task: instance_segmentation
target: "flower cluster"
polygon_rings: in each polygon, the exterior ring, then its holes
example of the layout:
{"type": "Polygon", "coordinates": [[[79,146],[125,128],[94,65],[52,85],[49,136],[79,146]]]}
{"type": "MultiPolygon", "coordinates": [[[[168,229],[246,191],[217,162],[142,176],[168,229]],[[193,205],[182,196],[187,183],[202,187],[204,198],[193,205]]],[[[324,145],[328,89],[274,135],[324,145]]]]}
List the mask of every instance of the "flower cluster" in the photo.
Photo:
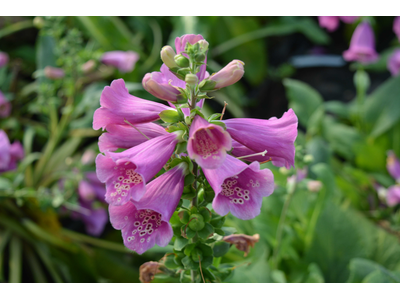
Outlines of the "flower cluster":
{"type": "Polygon", "coordinates": [[[99,181],[106,184],[105,200],[109,205],[110,220],[114,228],[121,230],[124,243],[127,247],[141,254],[155,245],[166,246],[174,234],[169,220],[179,206],[186,213],[179,215],[185,219],[190,212],[192,218],[187,222],[182,237],[191,230],[200,233],[204,229],[212,214],[206,207],[207,201],[203,196],[206,187],[213,190],[212,207],[217,214],[224,216],[230,212],[236,217],[246,220],[256,217],[260,212],[263,197],[269,196],[274,191],[274,180],[272,172],[266,168],[261,168],[261,164],[270,161],[276,166],[294,167],[295,143],[297,135],[297,117],[291,108],[280,118],[265,120],[242,118],[222,120],[223,115],[215,114],[207,119],[201,111],[208,93],[235,83],[244,75],[244,62],[234,60],[218,72],[210,75],[206,70],[208,43],[201,35],[188,34],[175,39],[175,50],[170,46],[162,47],[161,54],[162,64],[160,71],[146,74],[142,81],[144,89],[161,100],[169,101],[167,105],[143,99],[130,95],[122,79],[115,80],[103,90],[100,100],[101,107],[95,111],[92,128],[107,130],[99,138],[100,153],[96,159],[96,170],[99,181]],[[182,206],[181,198],[192,199],[192,207],[186,211],[182,206]]]}
{"type": "Polygon", "coordinates": [[[17,163],[20,160],[24,158],[24,149],[19,141],[14,141],[11,145],[7,134],[2,130],[0,130],[0,173],[16,169],[17,163]]]}

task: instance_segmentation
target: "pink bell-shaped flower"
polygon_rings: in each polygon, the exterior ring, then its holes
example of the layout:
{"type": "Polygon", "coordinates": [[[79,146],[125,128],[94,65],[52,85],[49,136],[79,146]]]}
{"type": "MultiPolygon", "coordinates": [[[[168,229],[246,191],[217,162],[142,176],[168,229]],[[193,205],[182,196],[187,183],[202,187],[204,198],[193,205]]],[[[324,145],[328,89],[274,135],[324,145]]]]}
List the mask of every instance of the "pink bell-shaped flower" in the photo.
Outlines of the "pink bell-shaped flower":
{"type": "Polygon", "coordinates": [[[389,58],[387,62],[387,66],[392,76],[397,76],[400,72],[400,49],[395,49],[392,54],[389,58]]]}
{"type": "Polygon", "coordinates": [[[395,17],[393,24],[393,30],[397,37],[400,42],[400,16],[396,16],[398,17],[395,17]]]}
{"type": "Polygon", "coordinates": [[[133,71],[135,65],[139,58],[139,54],[135,52],[131,51],[111,51],[109,52],[105,52],[101,58],[101,62],[106,65],[114,66],[114,67],[118,68],[121,73],[127,73],[133,71]]]}

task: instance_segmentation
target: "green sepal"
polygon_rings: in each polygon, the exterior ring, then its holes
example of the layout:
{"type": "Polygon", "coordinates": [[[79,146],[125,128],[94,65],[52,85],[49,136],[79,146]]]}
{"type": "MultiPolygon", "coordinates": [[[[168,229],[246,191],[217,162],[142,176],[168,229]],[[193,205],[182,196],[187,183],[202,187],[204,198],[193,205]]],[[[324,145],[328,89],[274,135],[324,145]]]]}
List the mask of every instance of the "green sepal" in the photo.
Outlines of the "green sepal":
{"type": "Polygon", "coordinates": [[[222,241],[215,243],[215,244],[213,248],[213,256],[216,257],[221,257],[223,256],[228,252],[230,248],[230,244],[222,241]]]}
{"type": "Polygon", "coordinates": [[[168,165],[169,169],[170,169],[176,166],[184,161],[185,160],[183,160],[180,158],[174,158],[168,165]]]}
{"type": "Polygon", "coordinates": [[[210,223],[206,223],[204,227],[204,228],[197,232],[199,237],[203,239],[207,239],[208,237],[214,233],[214,229],[212,225],[210,223]]]}
{"type": "Polygon", "coordinates": [[[184,252],[184,253],[186,256],[190,256],[191,254],[191,253],[196,246],[196,243],[191,243],[193,244],[189,244],[185,247],[184,252]]]}
{"type": "Polygon", "coordinates": [[[183,120],[177,110],[165,110],[161,112],[160,111],[159,115],[162,120],[167,123],[176,123],[183,120]]]}
{"type": "Polygon", "coordinates": [[[212,256],[213,254],[213,250],[210,246],[200,243],[199,243],[197,247],[202,250],[202,251],[204,255],[205,256],[212,256]]]}
{"type": "MultiPolygon", "coordinates": [[[[186,235],[188,239],[192,238],[196,235],[196,231],[193,231],[191,228],[187,227],[186,230],[186,235]]],[[[185,224],[184,226],[186,226],[185,224]]]]}
{"type": "Polygon", "coordinates": [[[215,196],[215,192],[213,191],[209,191],[205,190],[204,193],[204,198],[207,203],[211,203],[213,200],[215,196]]]}
{"type": "Polygon", "coordinates": [[[194,182],[195,178],[195,176],[191,173],[189,173],[189,174],[185,176],[184,183],[185,186],[190,185],[194,182]]]}
{"type": "Polygon", "coordinates": [[[189,222],[190,215],[189,215],[188,211],[184,210],[180,210],[178,214],[180,218],[181,223],[186,224],[189,222]]]}
{"type": "Polygon", "coordinates": [[[184,120],[185,116],[184,113],[183,113],[181,108],[179,107],[178,106],[177,111],[181,120],[184,120]]]}
{"type": "Polygon", "coordinates": [[[196,193],[195,189],[191,186],[185,186],[183,190],[183,193],[181,197],[182,199],[186,199],[191,200],[195,197],[196,193]]]}
{"type": "Polygon", "coordinates": [[[183,130],[177,125],[179,124],[181,123],[179,123],[175,125],[169,125],[166,129],[166,131],[170,133],[180,130],[183,130]]]}
{"type": "Polygon", "coordinates": [[[204,189],[201,188],[198,193],[198,200],[200,204],[204,199],[204,189]]]}
{"type": "Polygon", "coordinates": [[[219,228],[214,228],[216,234],[217,233],[219,235],[224,236],[225,234],[223,230],[219,228]]]}
{"type": "Polygon", "coordinates": [[[211,219],[212,215],[210,211],[211,210],[209,210],[205,207],[201,207],[199,210],[200,214],[203,216],[204,220],[204,222],[209,222],[211,219]]]}
{"type": "Polygon", "coordinates": [[[191,257],[187,256],[182,259],[182,264],[184,265],[185,269],[192,270],[197,270],[199,266],[199,264],[198,264],[193,261],[191,257]]]}
{"type": "Polygon", "coordinates": [[[166,258],[164,262],[165,267],[169,269],[176,269],[180,267],[180,264],[177,264],[175,261],[175,255],[170,255],[166,256],[166,258]]]}
{"type": "Polygon", "coordinates": [[[173,231],[174,235],[175,236],[179,236],[181,235],[180,230],[180,226],[172,226],[173,231]]]}
{"type": "Polygon", "coordinates": [[[212,91],[215,90],[216,82],[211,80],[204,79],[204,80],[200,82],[199,86],[199,90],[202,92],[212,91]]]}
{"type": "Polygon", "coordinates": [[[220,113],[216,113],[212,114],[208,119],[208,123],[209,122],[216,120],[219,120],[222,114],[220,113]]]}
{"type": "Polygon", "coordinates": [[[176,151],[174,151],[178,154],[186,152],[187,147],[187,143],[185,140],[184,142],[178,143],[176,147],[176,151]]]}
{"type": "Polygon", "coordinates": [[[202,268],[203,273],[204,277],[208,279],[212,282],[216,280],[216,278],[214,274],[208,269],[204,269],[202,268]]]}
{"type": "Polygon", "coordinates": [[[180,283],[191,283],[191,277],[185,274],[185,272],[181,272],[180,277],[180,283]]]}
{"type": "Polygon", "coordinates": [[[198,209],[194,206],[193,205],[190,209],[191,214],[195,214],[198,213],[198,209]]]}
{"type": "Polygon", "coordinates": [[[221,228],[225,222],[225,217],[223,216],[219,216],[217,217],[212,219],[210,222],[211,225],[216,228],[221,228]]]}
{"type": "Polygon", "coordinates": [[[192,118],[194,118],[195,115],[198,115],[204,119],[206,119],[204,115],[198,108],[197,106],[196,108],[191,111],[190,116],[192,118]]]}
{"type": "Polygon", "coordinates": [[[212,265],[213,261],[213,257],[211,256],[206,256],[201,262],[202,270],[206,269],[207,268],[212,265]]]}
{"type": "Polygon", "coordinates": [[[185,80],[186,75],[189,74],[190,74],[190,68],[180,68],[177,72],[177,76],[178,74],[181,79],[182,77],[182,80],[185,80]]]}
{"type": "Polygon", "coordinates": [[[200,261],[198,260],[203,260],[203,253],[200,249],[196,248],[191,252],[191,254],[192,260],[197,263],[200,261]]]}
{"type": "Polygon", "coordinates": [[[195,231],[201,231],[205,226],[204,219],[201,214],[192,214],[190,217],[189,223],[188,227],[195,231]]]}
{"type": "Polygon", "coordinates": [[[217,125],[224,128],[225,131],[226,129],[226,125],[222,122],[218,120],[214,120],[209,123],[216,125],[217,125]]]}
{"type": "Polygon", "coordinates": [[[199,93],[196,95],[197,99],[212,99],[215,97],[212,97],[208,96],[206,92],[201,92],[203,93],[199,93]]]}
{"type": "Polygon", "coordinates": [[[178,265],[178,266],[182,268],[183,266],[184,268],[182,261],[182,260],[184,257],[184,255],[178,256],[180,255],[176,256],[173,258],[174,263],[178,265]]]}
{"type": "Polygon", "coordinates": [[[182,251],[182,250],[188,243],[189,242],[188,239],[183,238],[185,237],[178,236],[175,241],[174,245],[174,249],[178,251],[182,251]]]}

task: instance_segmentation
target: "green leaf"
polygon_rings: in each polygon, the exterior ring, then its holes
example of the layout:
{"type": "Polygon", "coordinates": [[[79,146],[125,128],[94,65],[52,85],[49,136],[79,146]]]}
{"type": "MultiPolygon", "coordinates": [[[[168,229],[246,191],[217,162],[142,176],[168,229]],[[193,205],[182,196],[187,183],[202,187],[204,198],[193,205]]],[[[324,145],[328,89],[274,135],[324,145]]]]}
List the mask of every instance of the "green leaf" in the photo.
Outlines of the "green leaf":
{"type": "Polygon", "coordinates": [[[14,235],[11,239],[10,244],[10,250],[9,271],[9,282],[12,283],[17,283],[21,282],[22,278],[22,243],[19,237],[15,236],[14,235]]]}
{"type": "Polygon", "coordinates": [[[353,283],[366,282],[400,282],[400,278],[385,268],[381,265],[377,263],[367,259],[357,258],[353,258],[350,262],[349,266],[350,272],[349,278],[347,282],[353,283]]]}
{"type": "Polygon", "coordinates": [[[271,273],[271,275],[273,282],[278,283],[284,283],[288,282],[286,280],[285,273],[283,271],[279,270],[273,270],[271,273]]]}
{"type": "Polygon", "coordinates": [[[229,250],[231,245],[225,242],[216,242],[213,248],[213,253],[214,257],[221,257],[225,255],[229,250]]]}
{"type": "Polygon", "coordinates": [[[169,123],[176,123],[180,121],[182,121],[181,117],[177,111],[175,110],[165,110],[160,113],[159,114],[160,117],[164,122],[169,123]]]}
{"type": "Polygon", "coordinates": [[[183,248],[187,245],[189,241],[183,237],[177,237],[174,244],[174,248],[176,251],[180,251],[184,249],[183,248]]]}
{"type": "Polygon", "coordinates": [[[282,80],[286,90],[286,94],[289,100],[289,105],[295,112],[300,122],[303,126],[307,126],[309,120],[312,115],[323,102],[321,95],[317,91],[307,84],[297,80],[287,78],[287,79],[282,80]]]}
{"type": "Polygon", "coordinates": [[[199,265],[193,261],[191,257],[187,256],[182,259],[182,264],[184,265],[185,269],[190,270],[194,270],[198,269],[199,265]]]}
{"type": "Polygon", "coordinates": [[[165,267],[169,269],[175,269],[179,268],[179,265],[175,263],[175,256],[173,255],[168,255],[165,260],[164,263],[165,267]]]}

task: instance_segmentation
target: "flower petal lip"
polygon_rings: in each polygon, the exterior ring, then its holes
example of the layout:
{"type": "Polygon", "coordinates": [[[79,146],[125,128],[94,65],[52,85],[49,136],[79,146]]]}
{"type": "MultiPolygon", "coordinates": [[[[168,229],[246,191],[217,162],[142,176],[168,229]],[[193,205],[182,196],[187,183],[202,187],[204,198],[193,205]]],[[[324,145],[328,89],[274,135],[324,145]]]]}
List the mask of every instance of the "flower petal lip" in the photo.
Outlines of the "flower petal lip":
{"type": "Polygon", "coordinates": [[[271,158],[274,165],[279,167],[284,166],[289,169],[292,165],[294,167],[295,150],[294,143],[297,137],[297,132],[298,120],[296,115],[292,109],[289,109],[280,119],[273,117],[267,120],[248,118],[238,118],[223,120],[229,133],[233,139],[256,153],[268,150],[264,160],[265,161],[271,158]]]}
{"type": "Polygon", "coordinates": [[[125,246],[141,254],[156,244],[162,247],[166,246],[174,235],[169,221],[179,202],[183,191],[184,183],[184,178],[187,172],[188,167],[184,162],[175,167],[158,177],[148,184],[148,188],[141,201],[137,202],[128,201],[124,206],[109,206],[110,220],[113,227],[121,230],[125,246]]]}
{"type": "Polygon", "coordinates": [[[260,166],[258,162],[254,162],[249,165],[229,155],[228,155],[223,165],[217,169],[203,169],[204,174],[215,193],[212,205],[215,212],[221,215],[225,215],[230,211],[234,216],[244,220],[251,219],[259,215],[263,198],[271,195],[274,189],[274,178],[272,172],[268,169],[260,170],[260,166]]]}
{"type": "Polygon", "coordinates": [[[115,151],[119,148],[123,148],[127,149],[138,145],[149,140],[140,133],[142,133],[150,139],[163,135],[167,133],[163,127],[154,123],[144,123],[135,125],[136,129],[129,125],[124,125],[110,124],[107,128],[107,132],[102,134],[99,138],[99,142],[98,143],[100,152],[111,151],[115,151]]]}
{"type": "Polygon", "coordinates": [[[123,79],[113,80],[110,86],[106,86],[101,94],[100,103],[101,107],[95,111],[93,119],[93,129],[97,130],[101,128],[104,130],[111,124],[126,125],[125,119],[132,124],[148,123],[159,119],[159,112],[166,110],[171,110],[172,108],[163,104],[143,99],[130,95],[126,87],[123,79]]]}
{"type": "Polygon", "coordinates": [[[350,61],[358,61],[362,63],[369,63],[373,62],[377,60],[379,56],[375,49],[375,41],[374,34],[373,30],[368,22],[363,22],[358,25],[353,34],[351,40],[349,49],[343,52],[343,56],[345,60],[350,61]]]}
{"type": "Polygon", "coordinates": [[[226,152],[232,148],[232,140],[228,132],[221,127],[210,123],[198,115],[196,115],[190,127],[189,137],[188,141],[187,150],[190,158],[194,159],[203,168],[215,169],[222,165],[226,157],[226,152]]]}

